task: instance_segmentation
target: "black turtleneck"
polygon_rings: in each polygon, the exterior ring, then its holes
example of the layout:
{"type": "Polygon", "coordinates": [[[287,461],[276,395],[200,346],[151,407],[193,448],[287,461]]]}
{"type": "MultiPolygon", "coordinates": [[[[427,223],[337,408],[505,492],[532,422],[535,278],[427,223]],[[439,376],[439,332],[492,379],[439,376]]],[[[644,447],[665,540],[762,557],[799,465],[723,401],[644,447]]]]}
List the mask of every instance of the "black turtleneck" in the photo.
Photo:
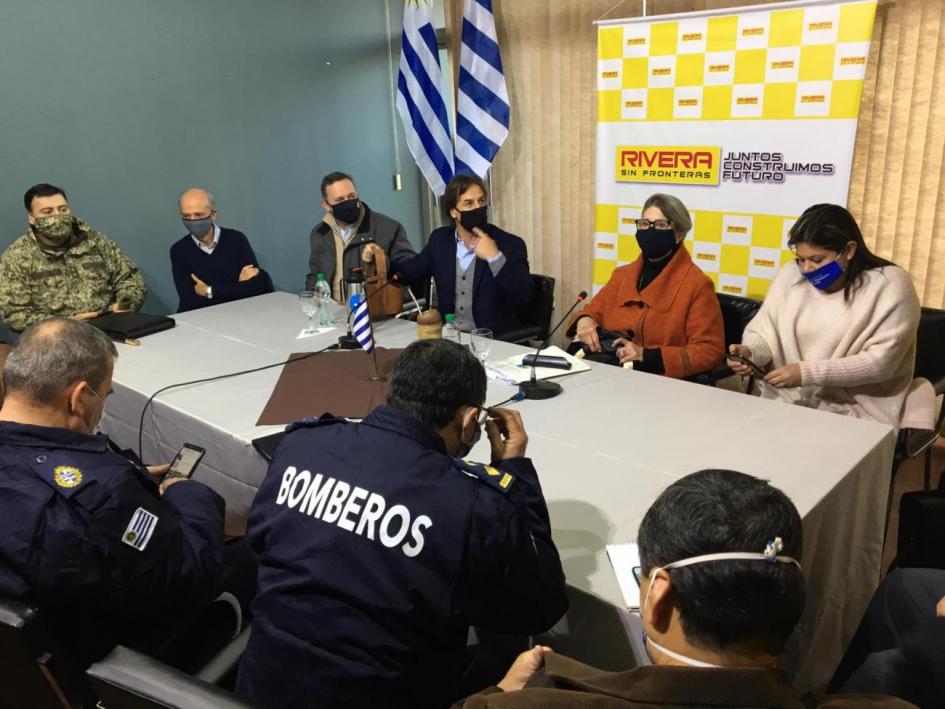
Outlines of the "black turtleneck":
{"type": "MultiPolygon", "coordinates": [[[[678,242],[671,251],[669,255],[657,261],[653,261],[643,257],[643,265],[638,283],[638,291],[642,291],[656,279],[673,259],[682,242],[678,242]]],[[[664,374],[665,368],[661,350],[658,346],[654,348],[643,348],[642,361],[634,362],[634,370],[657,374],[664,374]]]]}

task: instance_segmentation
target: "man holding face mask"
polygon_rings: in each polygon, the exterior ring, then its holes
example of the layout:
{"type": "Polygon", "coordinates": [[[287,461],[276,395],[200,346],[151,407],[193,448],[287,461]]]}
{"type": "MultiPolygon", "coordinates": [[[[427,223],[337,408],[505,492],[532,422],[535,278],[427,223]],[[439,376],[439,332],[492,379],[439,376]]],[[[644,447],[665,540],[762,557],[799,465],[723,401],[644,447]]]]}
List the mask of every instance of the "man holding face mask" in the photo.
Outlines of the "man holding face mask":
{"type": "Polygon", "coordinates": [[[137,310],[144,303],[148,290],[138,269],[112,240],[72,215],[65,193],[58,187],[46,183],[32,186],[23,197],[28,215],[28,231],[14,242],[0,257],[0,314],[10,330],[21,331],[33,323],[53,316],[72,317],[81,320],[89,320],[107,311],[137,310]]]}
{"type": "MultiPolygon", "coordinates": [[[[395,256],[392,268],[403,283],[419,284],[432,277],[436,285],[439,309],[445,314],[453,313],[457,324],[464,333],[477,328],[489,328],[497,336],[523,326],[516,310],[531,303],[534,291],[529,269],[526,244],[520,237],[506,232],[487,221],[488,197],[485,183],[478,176],[456,175],[447,186],[442,201],[453,224],[433,230],[428,242],[420,254],[411,260],[398,261],[395,256]]],[[[371,249],[365,249],[365,261],[373,257],[371,249]]]]}
{"type": "Polygon", "coordinates": [[[216,223],[217,213],[213,195],[205,189],[191,188],[182,193],[179,200],[180,215],[188,234],[171,246],[170,253],[173,277],[179,297],[178,313],[271,292],[273,288],[269,275],[259,267],[255,254],[245,235],[239,231],[220,227],[216,223]]]}
{"type": "Polygon", "coordinates": [[[470,625],[497,633],[534,634],[550,628],[567,609],[562,568],[551,534],[548,512],[534,466],[525,455],[528,440],[518,411],[484,407],[487,381],[483,367],[468,349],[449,340],[414,341],[399,357],[392,373],[387,405],[376,408],[359,424],[327,416],[294,424],[278,449],[250,511],[247,538],[260,560],[258,593],[251,607],[254,628],[240,667],[236,692],[255,706],[301,706],[316,698],[325,707],[443,707],[462,694],[458,684],[470,665],[465,649],[470,625]],[[480,437],[483,417],[492,452],[491,466],[462,461],[480,437]]]}

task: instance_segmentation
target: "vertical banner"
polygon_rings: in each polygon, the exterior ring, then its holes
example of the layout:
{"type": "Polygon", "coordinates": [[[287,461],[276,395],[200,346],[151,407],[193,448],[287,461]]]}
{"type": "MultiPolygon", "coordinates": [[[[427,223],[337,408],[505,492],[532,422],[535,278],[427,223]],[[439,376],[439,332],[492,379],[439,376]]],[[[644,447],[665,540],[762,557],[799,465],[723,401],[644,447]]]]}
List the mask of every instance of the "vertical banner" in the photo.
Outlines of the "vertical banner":
{"type": "Polygon", "coordinates": [[[787,246],[787,234],[796,217],[811,204],[829,202],[846,205],[857,121],[876,6],[875,0],[813,0],[767,6],[610,21],[598,25],[598,102],[595,235],[593,285],[595,294],[609,279],[613,269],[638,257],[634,223],[647,196],[660,192],[676,195],[687,205],[694,219],[685,243],[697,265],[714,280],[718,292],[762,299],[781,265],[794,257],[787,246]]]}

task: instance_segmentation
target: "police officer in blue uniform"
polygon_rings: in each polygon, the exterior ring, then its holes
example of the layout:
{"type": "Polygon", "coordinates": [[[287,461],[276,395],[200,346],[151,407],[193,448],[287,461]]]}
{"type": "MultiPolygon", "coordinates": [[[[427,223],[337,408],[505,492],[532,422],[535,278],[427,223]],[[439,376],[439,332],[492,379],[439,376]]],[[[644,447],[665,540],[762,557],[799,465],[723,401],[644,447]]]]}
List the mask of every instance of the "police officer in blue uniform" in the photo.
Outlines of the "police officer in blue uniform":
{"type": "Polygon", "coordinates": [[[152,475],[137,463],[111,450],[107,437],[93,434],[111,388],[115,346],[101,331],[79,321],[54,318],[28,328],[6,360],[3,372],[6,394],[0,413],[0,594],[37,604],[60,640],[85,665],[101,657],[117,643],[139,646],[213,598],[222,565],[224,501],[205,485],[180,478],[165,479],[160,488],[152,475]]]}
{"type": "Polygon", "coordinates": [[[550,628],[567,610],[563,570],[551,536],[548,513],[534,466],[524,455],[528,439],[517,411],[483,408],[487,384],[483,367],[466,348],[447,340],[425,340],[412,343],[395,362],[387,405],[379,407],[359,424],[326,416],[294,425],[279,447],[250,511],[247,538],[260,558],[258,593],[252,605],[253,631],[239,670],[237,693],[253,703],[269,707],[443,707],[460,696],[459,680],[468,666],[465,650],[470,625],[502,633],[536,634],[550,628]],[[481,433],[480,417],[484,414],[493,457],[492,466],[462,462],[481,433]]]}

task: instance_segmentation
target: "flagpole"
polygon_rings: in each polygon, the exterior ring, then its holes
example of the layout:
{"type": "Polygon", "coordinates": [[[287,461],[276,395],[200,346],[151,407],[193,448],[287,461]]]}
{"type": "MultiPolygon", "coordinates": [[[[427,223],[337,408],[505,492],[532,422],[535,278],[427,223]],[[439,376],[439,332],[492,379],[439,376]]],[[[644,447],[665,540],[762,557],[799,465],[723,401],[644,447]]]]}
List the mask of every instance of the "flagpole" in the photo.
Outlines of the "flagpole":
{"type": "Polygon", "coordinates": [[[387,380],[387,378],[381,374],[377,360],[377,344],[374,336],[373,323],[373,319],[369,317],[369,324],[371,335],[372,347],[371,351],[373,363],[373,372],[369,378],[372,381],[383,382],[387,380]]]}

